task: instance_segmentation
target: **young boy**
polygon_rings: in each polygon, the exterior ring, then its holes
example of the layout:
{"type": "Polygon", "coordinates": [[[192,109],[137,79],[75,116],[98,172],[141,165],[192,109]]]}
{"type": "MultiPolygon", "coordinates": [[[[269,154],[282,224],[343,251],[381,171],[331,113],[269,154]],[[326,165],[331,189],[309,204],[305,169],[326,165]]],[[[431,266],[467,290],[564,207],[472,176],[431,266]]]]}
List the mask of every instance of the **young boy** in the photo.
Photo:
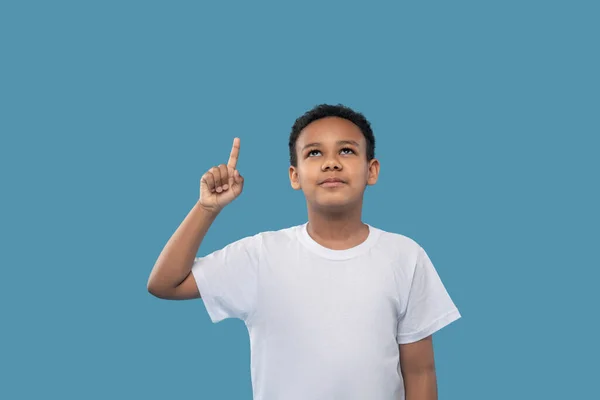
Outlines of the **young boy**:
{"type": "Polygon", "coordinates": [[[363,195],[367,185],[375,185],[381,167],[374,156],[375,140],[369,123],[363,115],[344,106],[319,105],[298,118],[292,128],[289,143],[290,158],[289,179],[294,189],[303,191],[307,203],[308,223],[244,238],[204,257],[196,258],[197,251],[210,226],[223,208],[242,193],[244,180],[236,168],[241,142],[235,138],[228,163],[211,168],[201,178],[199,200],[170,239],[160,255],[149,277],[148,290],[157,297],[167,299],[188,299],[201,297],[212,322],[216,323],[226,318],[238,318],[244,321],[249,332],[251,347],[251,372],[254,400],[433,400],[438,398],[431,334],[461,317],[424,249],[413,240],[400,234],[386,232],[361,222],[363,195]]]}

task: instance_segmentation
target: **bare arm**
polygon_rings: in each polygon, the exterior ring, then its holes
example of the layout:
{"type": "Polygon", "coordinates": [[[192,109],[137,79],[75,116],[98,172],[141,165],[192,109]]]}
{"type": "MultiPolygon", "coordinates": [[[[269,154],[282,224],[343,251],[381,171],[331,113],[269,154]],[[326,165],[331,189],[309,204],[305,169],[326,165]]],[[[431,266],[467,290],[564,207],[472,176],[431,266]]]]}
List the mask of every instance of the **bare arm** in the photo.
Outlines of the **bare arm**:
{"type": "Polygon", "coordinates": [[[147,285],[148,291],[158,298],[178,300],[197,298],[201,296],[192,273],[193,264],[200,245],[211,225],[224,207],[240,195],[243,187],[243,178],[236,168],[241,140],[235,137],[227,166],[223,164],[211,168],[202,176],[200,184],[200,198],[169,240],[160,254],[150,274],[147,285]]]}
{"type": "Polygon", "coordinates": [[[400,351],[400,361],[403,378],[404,380],[406,400],[438,400],[437,385],[432,339],[432,335],[419,341],[412,343],[399,345],[400,351]]]}
{"type": "Polygon", "coordinates": [[[210,211],[206,209],[198,202],[194,206],[169,240],[160,254],[150,274],[147,287],[149,292],[158,298],[181,300],[201,297],[191,271],[194,260],[200,245],[211,225],[218,215],[218,211],[210,211]]]}

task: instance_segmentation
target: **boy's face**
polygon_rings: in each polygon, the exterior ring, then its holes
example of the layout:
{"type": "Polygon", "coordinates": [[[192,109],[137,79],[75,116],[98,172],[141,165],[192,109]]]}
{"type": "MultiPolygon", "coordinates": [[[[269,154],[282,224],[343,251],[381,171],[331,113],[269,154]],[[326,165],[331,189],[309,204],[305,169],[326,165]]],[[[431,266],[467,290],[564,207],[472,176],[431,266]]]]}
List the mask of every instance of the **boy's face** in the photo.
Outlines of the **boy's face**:
{"type": "Polygon", "coordinates": [[[379,172],[379,162],[375,159],[368,162],[366,156],[367,142],[359,127],[346,119],[335,117],[328,117],[311,122],[300,134],[296,143],[297,167],[290,166],[289,172],[291,185],[294,189],[303,191],[308,202],[311,206],[323,209],[338,210],[361,203],[366,185],[372,185],[376,183],[379,172]],[[326,179],[337,179],[339,182],[327,182],[326,179]]]}

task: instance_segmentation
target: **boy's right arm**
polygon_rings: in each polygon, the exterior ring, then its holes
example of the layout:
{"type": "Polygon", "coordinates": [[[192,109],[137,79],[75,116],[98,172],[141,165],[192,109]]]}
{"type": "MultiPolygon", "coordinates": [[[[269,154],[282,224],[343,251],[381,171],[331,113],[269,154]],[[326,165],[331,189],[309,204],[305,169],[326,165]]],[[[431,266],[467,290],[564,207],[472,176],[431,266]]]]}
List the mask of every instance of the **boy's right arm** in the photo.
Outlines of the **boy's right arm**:
{"type": "Polygon", "coordinates": [[[199,247],[208,230],[222,209],[241,194],[244,180],[236,168],[240,145],[240,140],[235,138],[229,160],[227,165],[223,164],[210,169],[202,176],[200,186],[200,198],[164,247],[155,264],[148,279],[147,288],[150,293],[159,298],[177,300],[197,298],[201,296],[199,292],[191,270],[199,247]]]}

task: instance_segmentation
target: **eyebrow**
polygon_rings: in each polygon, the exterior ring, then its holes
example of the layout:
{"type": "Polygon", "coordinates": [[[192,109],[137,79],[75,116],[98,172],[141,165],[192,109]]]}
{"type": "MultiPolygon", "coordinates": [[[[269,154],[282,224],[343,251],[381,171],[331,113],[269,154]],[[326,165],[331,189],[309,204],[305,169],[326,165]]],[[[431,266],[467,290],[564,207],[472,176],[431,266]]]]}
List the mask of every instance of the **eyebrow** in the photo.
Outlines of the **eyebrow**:
{"type": "MultiPolygon", "coordinates": [[[[343,140],[335,142],[339,145],[349,145],[347,144],[353,145],[357,147],[360,147],[359,143],[355,141],[351,140],[343,140]]],[[[310,147],[313,147],[321,145],[321,143],[317,142],[313,142],[315,143],[310,143],[306,145],[302,148],[302,151],[310,147]]]]}

